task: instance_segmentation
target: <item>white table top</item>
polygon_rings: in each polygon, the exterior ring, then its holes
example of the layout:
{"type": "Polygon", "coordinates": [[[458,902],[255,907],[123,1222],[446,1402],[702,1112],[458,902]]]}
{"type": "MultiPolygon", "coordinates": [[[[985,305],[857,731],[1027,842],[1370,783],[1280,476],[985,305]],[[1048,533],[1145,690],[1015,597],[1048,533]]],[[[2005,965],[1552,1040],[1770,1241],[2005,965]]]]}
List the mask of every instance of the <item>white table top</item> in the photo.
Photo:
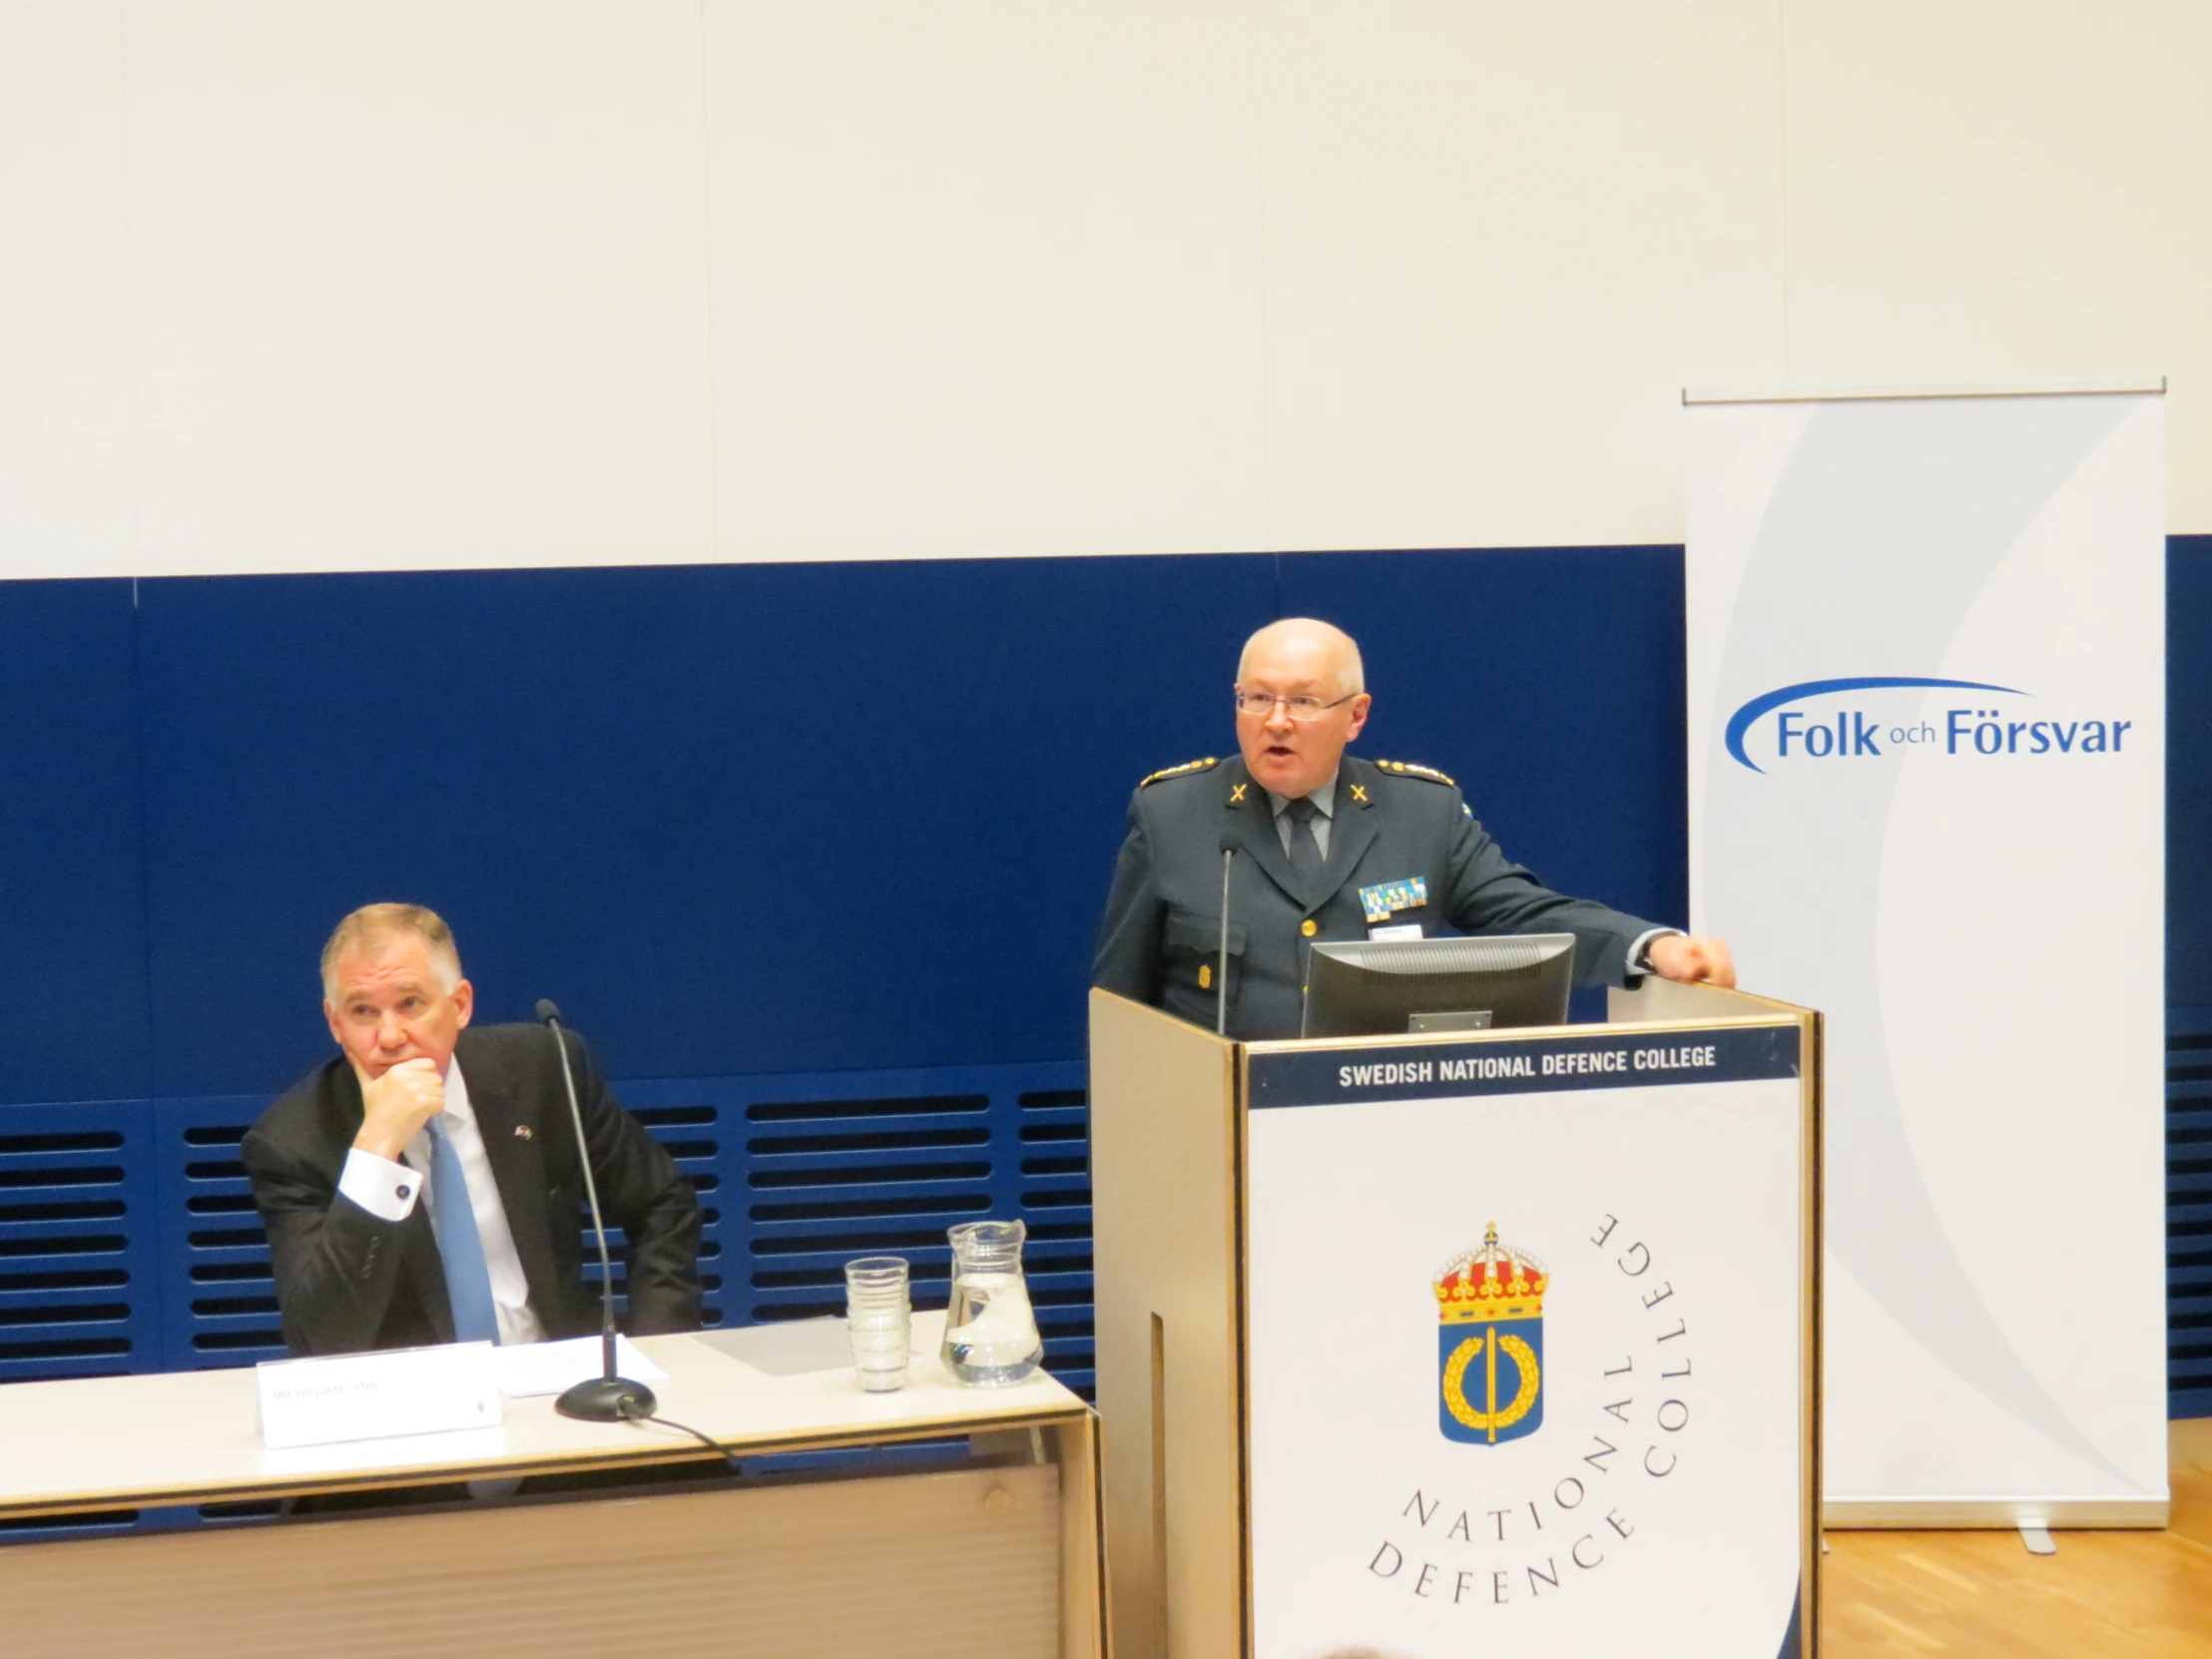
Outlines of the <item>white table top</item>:
{"type": "MultiPolygon", "coordinates": [[[[582,1422],[558,1416],[551,1397],[509,1398],[500,1427],[273,1451],[261,1444],[255,1372],[243,1369],[0,1384],[0,1517],[96,1508],[231,1500],[377,1485],[671,1460],[711,1455],[697,1440],[655,1424],[582,1422]]],[[[957,1384],[936,1357],[944,1315],[918,1312],[913,1317],[915,1355],[904,1389],[880,1394],[861,1391],[849,1367],[774,1377],[687,1334],[643,1339],[639,1345],[669,1376],[654,1384],[660,1415],[688,1424],[741,1454],[893,1441],[1017,1427],[1081,1416],[1088,1409],[1079,1397],[1042,1372],[1011,1387],[977,1388],[957,1384]]]]}

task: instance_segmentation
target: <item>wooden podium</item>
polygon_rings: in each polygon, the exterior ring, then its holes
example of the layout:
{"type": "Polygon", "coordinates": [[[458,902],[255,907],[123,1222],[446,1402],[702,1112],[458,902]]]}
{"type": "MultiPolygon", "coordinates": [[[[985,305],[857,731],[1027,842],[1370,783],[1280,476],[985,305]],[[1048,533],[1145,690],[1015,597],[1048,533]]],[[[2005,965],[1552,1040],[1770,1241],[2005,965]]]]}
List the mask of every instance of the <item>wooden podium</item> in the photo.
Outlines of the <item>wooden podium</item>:
{"type": "Polygon", "coordinates": [[[1607,1024],[1399,1037],[1241,1043],[1097,990],[1090,1013],[1098,1401],[1103,1426],[1109,1603],[1118,1659],[1303,1659],[1382,1653],[1414,1659],[1487,1651],[1757,1659],[1813,1653],[1818,1623],[1820,1027],[1816,1013],[1743,993],[1654,981],[1611,997],[1607,1024]]]}

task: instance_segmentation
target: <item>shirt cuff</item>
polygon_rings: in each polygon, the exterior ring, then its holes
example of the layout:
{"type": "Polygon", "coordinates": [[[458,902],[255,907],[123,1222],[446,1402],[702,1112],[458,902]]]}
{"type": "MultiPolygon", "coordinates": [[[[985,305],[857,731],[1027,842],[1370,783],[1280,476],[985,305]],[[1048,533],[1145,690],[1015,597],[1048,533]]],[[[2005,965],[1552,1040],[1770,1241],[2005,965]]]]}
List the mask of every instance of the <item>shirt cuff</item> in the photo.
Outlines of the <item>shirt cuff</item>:
{"type": "Polygon", "coordinates": [[[349,1150],[337,1185],[338,1192],[371,1215],[390,1223],[402,1222],[411,1214],[419,1195],[422,1178],[405,1164],[395,1163],[356,1147],[349,1150]]]}
{"type": "Polygon", "coordinates": [[[1682,929],[1668,926],[1650,928],[1635,939],[1630,946],[1627,957],[1627,970],[1632,975],[1638,975],[1652,971],[1647,952],[1652,942],[1659,938],[1669,936],[1687,936],[1682,929]]]}

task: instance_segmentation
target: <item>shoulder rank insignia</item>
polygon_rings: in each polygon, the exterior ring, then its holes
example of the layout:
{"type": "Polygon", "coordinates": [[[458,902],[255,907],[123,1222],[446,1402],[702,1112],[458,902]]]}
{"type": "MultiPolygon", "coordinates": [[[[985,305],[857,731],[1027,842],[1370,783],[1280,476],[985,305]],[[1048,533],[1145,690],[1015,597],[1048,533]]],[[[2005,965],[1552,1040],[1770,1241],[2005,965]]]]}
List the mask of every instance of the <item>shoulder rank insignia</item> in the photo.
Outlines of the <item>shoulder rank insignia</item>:
{"type": "Polygon", "coordinates": [[[1375,764],[1378,768],[1394,776],[1416,777],[1443,785],[1456,787],[1455,780],[1439,771],[1421,765],[1378,759],[1375,764]]]}
{"type": "Polygon", "coordinates": [[[1158,771],[1144,778],[1137,787],[1141,790],[1157,782],[1178,777],[1193,775],[1212,769],[1219,764],[1218,758],[1208,757],[1158,771]]]}

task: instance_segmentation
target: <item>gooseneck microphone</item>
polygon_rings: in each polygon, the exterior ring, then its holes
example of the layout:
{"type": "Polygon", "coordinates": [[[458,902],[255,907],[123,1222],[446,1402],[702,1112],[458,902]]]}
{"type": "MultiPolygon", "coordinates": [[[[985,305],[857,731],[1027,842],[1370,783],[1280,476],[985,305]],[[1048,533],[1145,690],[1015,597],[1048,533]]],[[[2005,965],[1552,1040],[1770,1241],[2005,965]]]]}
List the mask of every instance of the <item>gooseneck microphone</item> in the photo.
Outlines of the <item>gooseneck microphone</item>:
{"type": "Polygon", "coordinates": [[[620,1378],[616,1363],[616,1328],[610,1255],[568,1050],[558,1008],[552,1001],[541,999],[534,1005],[537,1019],[548,1026],[559,1050],[570,1113],[602,1271],[602,1376],[570,1386],[556,1401],[556,1411],[569,1417],[595,1421],[615,1421],[650,1417],[657,1408],[657,1398],[648,1385],[620,1378]]]}
{"type": "Polygon", "coordinates": [[[1226,997],[1228,981],[1229,934],[1229,901],[1234,848],[1225,834],[1223,846],[1224,860],[1221,925],[1217,969],[1217,1035],[1226,1036],[1226,997]]]}

